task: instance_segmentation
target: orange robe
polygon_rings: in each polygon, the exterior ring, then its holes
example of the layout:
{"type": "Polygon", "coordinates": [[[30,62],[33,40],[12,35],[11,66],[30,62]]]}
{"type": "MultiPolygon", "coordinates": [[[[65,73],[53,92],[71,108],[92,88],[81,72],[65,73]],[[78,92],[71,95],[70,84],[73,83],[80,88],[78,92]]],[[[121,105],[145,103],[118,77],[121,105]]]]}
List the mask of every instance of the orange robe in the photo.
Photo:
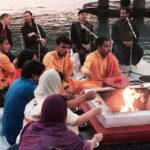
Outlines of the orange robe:
{"type": "Polygon", "coordinates": [[[45,64],[46,69],[50,69],[53,68],[63,73],[65,77],[65,82],[69,83],[70,87],[73,89],[74,93],[75,94],[79,93],[82,89],[82,85],[80,83],[81,81],[71,79],[71,75],[72,75],[74,69],[73,64],[68,54],[67,53],[66,57],[61,58],[58,56],[56,51],[51,51],[53,52],[49,52],[44,56],[43,61],[44,66],[45,64]]]}
{"type": "Polygon", "coordinates": [[[22,69],[20,68],[16,68],[14,73],[12,77],[11,76],[10,86],[13,82],[13,81],[21,77],[21,75],[22,69]]]}
{"type": "Polygon", "coordinates": [[[108,77],[112,77],[121,76],[121,71],[119,66],[118,61],[114,55],[110,52],[105,58],[102,58],[100,54],[99,54],[97,50],[88,55],[84,63],[84,64],[81,69],[81,71],[84,75],[86,72],[90,72],[92,75],[92,79],[90,80],[85,81],[84,85],[82,86],[85,88],[92,88],[101,87],[103,86],[102,81],[102,79],[108,77]]]}
{"type": "Polygon", "coordinates": [[[8,57],[0,51],[0,89],[2,89],[8,86],[11,79],[11,77],[13,74],[15,70],[15,65],[14,67],[13,63],[11,63],[8,57]]]}

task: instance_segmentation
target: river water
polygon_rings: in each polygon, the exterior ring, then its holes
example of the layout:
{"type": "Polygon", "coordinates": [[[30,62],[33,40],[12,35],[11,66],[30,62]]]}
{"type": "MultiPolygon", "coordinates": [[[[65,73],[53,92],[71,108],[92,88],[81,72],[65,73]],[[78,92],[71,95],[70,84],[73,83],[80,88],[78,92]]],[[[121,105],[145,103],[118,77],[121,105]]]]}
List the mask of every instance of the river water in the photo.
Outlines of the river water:
{"type": "MultiPolygon", "coordinates": [[[[78,10],[82,8],[85,3],[94,2],[97,0],[42,0],[44,1],[38,0],[1,0],[0,9],[0,14],[5,13],[10,13],[13,17],[11,26],[10,27],[12,31],[14,46],[12,50],[16,55],[21,48],[21,43],[20,28],[23,24],[23,20],[22,15],[25,10],[29,10],[32,11],[36,22],[40,24],[44,29],[46,31],[47,39],[47,46],[50,50],[54,48],[55,42],[56,37],[61,34],[69,35],[70,27],[73,21],[77,20],[78,18],[77,14],[78,10]]],[[[150,29],[149,31],[150,25],[150,18],[139,18],[141,19],[137,19],[137,25],[140,32],[141,37],[140,35],[139,43],[142,47],[144,50],[144,57],[143,57],[146,61],[150,62],[150,29]]],[[[112,25],[115,20],[115,18],[103,19],[100,18],[98,22],[97,16],[91,15],[90,15],[89,19],[94,25],[94,32],[98,35],[103,35],[109,37],[110,33],[110,29],[112,25]]]]}

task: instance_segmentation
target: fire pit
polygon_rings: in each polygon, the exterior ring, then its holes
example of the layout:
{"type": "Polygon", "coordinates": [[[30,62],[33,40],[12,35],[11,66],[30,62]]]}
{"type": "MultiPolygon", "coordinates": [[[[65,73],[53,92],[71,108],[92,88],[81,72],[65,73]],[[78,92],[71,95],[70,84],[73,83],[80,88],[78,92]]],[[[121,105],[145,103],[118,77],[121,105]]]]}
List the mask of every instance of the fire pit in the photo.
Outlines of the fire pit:
{"type": "Polygon", "coordinates": [[[105,88],[94,89],[97,93],[97,97],[93,100],[88,102],[88,104],[90,108],[97,107],[102,107],[102,111],[101,115],[97,116],[97,118],[105,128],[118,127],[126,126],[141,125],[150,124],[150,93],[149,84],[145,85],[147,86],[131,86],[124,89],[105,88]]]}

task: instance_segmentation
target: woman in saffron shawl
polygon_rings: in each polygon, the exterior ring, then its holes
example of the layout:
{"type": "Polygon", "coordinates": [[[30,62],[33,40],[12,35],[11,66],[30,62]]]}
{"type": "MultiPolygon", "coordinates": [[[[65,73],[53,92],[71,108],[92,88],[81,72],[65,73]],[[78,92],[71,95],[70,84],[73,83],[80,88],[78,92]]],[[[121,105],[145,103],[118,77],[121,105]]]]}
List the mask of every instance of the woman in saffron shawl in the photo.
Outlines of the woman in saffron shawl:
{"type": "Polygon", "coordinates": [[[37,150],[47,150],[51,147],[60,148],[58,149],[65,150],[92,150],[96,142],[100,142],[102,139],[102,134],[96,134],[91,140],[87,141],[79,138],[75,133],[68,129],[65,123],[67,115],[67,105],[66,98],[62,96],[57,94],[55,94],[48,96],[44,101],[42,107],[40,120],[38,121],[29,123],[24,129],[21,135],[21,138],[19,146],[19,150],[30,150],[28,149],[37,150]]]}

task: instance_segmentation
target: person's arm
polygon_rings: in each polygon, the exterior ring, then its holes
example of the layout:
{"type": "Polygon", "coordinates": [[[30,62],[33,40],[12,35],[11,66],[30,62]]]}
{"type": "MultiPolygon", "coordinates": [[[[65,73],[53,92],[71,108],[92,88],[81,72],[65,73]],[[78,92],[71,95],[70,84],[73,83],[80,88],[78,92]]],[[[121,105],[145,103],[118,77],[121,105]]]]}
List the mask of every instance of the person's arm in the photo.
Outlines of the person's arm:
{"type": "Polygon", "coordinates": [[[88,142],[89,142],[91,146],[90,150],[93,150],[96,143],[97,142],[101,142],[103,138],[103,134],[101,133],[97,134],[95,134],[92,139],[87,141],[88,142]]]}
{"type": "Polygon", "coordinates": [[[6,74],[7,74],[10,75],[8,74],[12,75],[14,73],[15,69],[15,68],[14,64],[10,62],[9,58],[7,56],[3,56],[5,57],[1,58],[2,65],[1,66],[2,69],[5,70],[6,74]]]}
{"type": "Polygon", "coordinates": [[[86,101],[88,101],[94,99],[96,96],[96,92],[92,91],[90,91],[82,95],[75,99],[71,100],[67,102],[69,108],[71,109],[75,109],[77,107],[82,103],[86,101]]]}
{"type": "Polygon", "coordinates": [[[29,42],[37,42],[38,37],[35,32],[29,32],[26,27],[27,26],[23,26],[21,29],[21,34],[22,32],[23,39],[25,43],[25,44],[29,42]]]}
{"type": "Polygon", "coordinates": [[[54,64],[54,60],[55,61],[52,56],[52,55],[48,53],[44,56],[43,61],[43,63],[45,66],[46,71],[48,69],[56,68],[54,64]]]}
{"type": "Polygon", "coordinates": [[[107,68],[107,77],[113,77],[122,76],[122,72],[120,68],[119,63],[117,59],[112,52],[111,54],[110,52],[109,56],[107,68]]]}
{"type": "Polygon", "coordinates": [[[123,42],[120,37],[120,33],[119,33],[116,25],[115,24],[112,26],[111,35],[112,39],[114,42],[115,43],[121,45],[123,44],[123,42]]]}
{"type": "Polygon", "coordinates": [[[65,60],[66,62],[65,66],[66,66],[63,73],[64,73],[65,77],[66,78],[70,78],[73,72],[74,68],[72,60],[71,61],[70,57],[68,53],[65,60]],[[67,64],[68,64],[68,65],[67,66],[67,64]]]}
{"type": "Polygon", "coordinates": [[[38,25],[41,36],[41,38],[47,39],[46,38],[46,34],[43,29],[40,25],[38,25]]]}
{"type": "Polygon", "coordinates": [[[90,71],[91,65],[93,61],[92,57],[89,55],[86,57],[85,63],[84,61],[84,64],[81,69],[81,73],[85,75],[85,77],[89,79],[89,80],[92,79],[92,75],[90,71]]]}
{"type": "Polygon", "coordinates": [[[10,30],[7,26],[7,36],[9,43],[12,49],[13,46],[12,35],[10,30]]]}
{"type": "Polygon", "coordinates": [[[74,125],[79,126],[86,122],[92,117],[96,115],[99,115],[101,112],[101,108],[94,108],[92,109],[78,117],[73,124],[74,125]]]}
{"type": "Polygon", "coordinates": [[[74,22],[71,27],[71,40],[72,42],[77,48],[81,48],[82,47],[80,33],[80,28],[79,24],[81,23],[77,22],[74,22]]]}

